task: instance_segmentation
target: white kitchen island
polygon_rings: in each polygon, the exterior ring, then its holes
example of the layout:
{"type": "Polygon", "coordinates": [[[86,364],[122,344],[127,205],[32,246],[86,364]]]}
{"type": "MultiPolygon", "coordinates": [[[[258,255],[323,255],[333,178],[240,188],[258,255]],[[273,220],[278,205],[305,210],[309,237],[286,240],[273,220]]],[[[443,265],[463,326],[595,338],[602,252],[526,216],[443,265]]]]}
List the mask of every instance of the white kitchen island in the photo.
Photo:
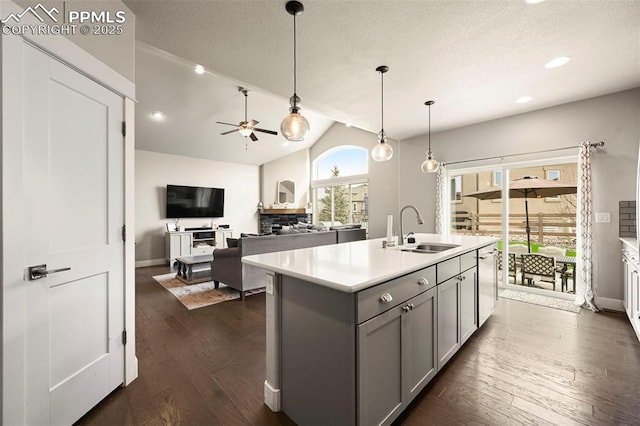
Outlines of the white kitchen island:
{"type": "Polygon", "coordinates": [[[267,289],[267,376],[265,382],[265,403],[274,411],[282,410],[299,424],[365,425],[391,423],[492,312],[496,297],[495,237],[444,236],[433,234],[416,234],[417,243],[453,244],[457,247],[436,253],[419,253],[402,250],[416,246],[410,243],[402,247],[382,248],[382,239],[369,240],[242,257],[243,262],[264,269],[267,289]]]}

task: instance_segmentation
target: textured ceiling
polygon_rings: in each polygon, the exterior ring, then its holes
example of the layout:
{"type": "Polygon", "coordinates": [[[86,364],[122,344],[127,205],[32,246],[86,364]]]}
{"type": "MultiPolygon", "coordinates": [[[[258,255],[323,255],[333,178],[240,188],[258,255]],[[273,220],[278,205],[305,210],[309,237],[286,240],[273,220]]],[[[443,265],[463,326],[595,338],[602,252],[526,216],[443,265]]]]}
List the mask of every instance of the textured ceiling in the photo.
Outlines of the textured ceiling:
{"type": "MultiPolygon", "coordinates": [[[[532,6],[521,0],[458,1],[306,0],[304,13],[298,17],[298,89],[305,116],[314,111],[332,120],[348,123],[376,133],[380,127],[380,76],[374,69],[383,63],[391,68],[385,76],[385,129],[391,138],[401,140],[427,132],[427,110],[423,102],[431,98],[437,102],[432,108],[432,132],[511,115],[640,86],[640,1],[548,0],[532,6]],[[544,69],[544,63],[562,54],[572,57],[571,63],[557,69],[544,69]],[[530,103],[516,105],[514,101],[525,94],[534,98],[530,103]]],[[[219,76],[229,76],[218,83],[219,97],[206,96],[191,76],[171,77],[173,65],[155,63],[153,58],[141,59],[141,48],[137,49],[138,114],[149,113],[143,108],[154,108],[148,97],[161,98],[159,91],[170,92],[166,96],[176,109],[196,101],[202,108],[199,115],[184,114],[173,138],[193,128],[203,129],[206,112],[233,122],[242,119],[242,96],[235,92],[234,84],[241,81],[256,92],[254,109],[250,94],[250,115],[275,130],[287,109],[286,100],[292,93],[292,17],[283,9],[286,1],[127,1],[127,5],[136,15],[136,39],[184,59],[182,66],[188,72],[192,63],[200,63],[219,76]]],[[[236,159],[220,159],[257,164],[300,147],[266,148],[259,154],[257,146],[272,136],[265,136],[236,159]]],[[[330,123],[319,116],[308,144],[320,136],[330,123]]],[[[170,126],[166,122],[164,130],[150,137],[156,141],[166,136],[170,126]]],[[[227,147],[215,136],[213,145],[227,147]]],[[[223,137],[227,145],[235,135],[223,137]]],[[[238,143],[244,151],[244,142],[240,136],[238,143]]],[[[138,116],[138,127],[145,119],[138,116]]],[[[165,143],[179,143],[179,138],[165,143]]]]}

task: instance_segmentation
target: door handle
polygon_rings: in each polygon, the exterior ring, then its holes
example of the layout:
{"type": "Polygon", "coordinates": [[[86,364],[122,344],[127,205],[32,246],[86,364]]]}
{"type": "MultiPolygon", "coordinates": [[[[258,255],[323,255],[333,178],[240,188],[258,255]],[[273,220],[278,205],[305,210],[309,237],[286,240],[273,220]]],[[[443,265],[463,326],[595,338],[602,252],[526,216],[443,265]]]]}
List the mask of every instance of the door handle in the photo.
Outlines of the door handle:
{"type": "Polygon", "coordinates": [[[59,269],[47,270],[47,264],[42,264],[40,265],[31,266],[28,268],[29,280],[35,280],[47,277],[49,274],[61,272],[70,270],[70,267],[60,268],[59,269]]]}

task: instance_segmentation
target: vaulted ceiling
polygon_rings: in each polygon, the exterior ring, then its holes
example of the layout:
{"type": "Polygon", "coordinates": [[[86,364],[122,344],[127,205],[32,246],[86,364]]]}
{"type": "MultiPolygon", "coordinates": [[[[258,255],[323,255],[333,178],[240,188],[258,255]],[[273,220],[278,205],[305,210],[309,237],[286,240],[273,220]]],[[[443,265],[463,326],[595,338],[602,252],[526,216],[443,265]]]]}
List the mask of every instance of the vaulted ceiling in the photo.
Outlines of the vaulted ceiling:
{"type": "Polygon", "coordinates": [[[258,134],[260,141],[246,145],[239,133],[220,137],[219,133],[231,129],[214,121],[237,122],[243,120],[243,97],[237,90],[238,85],[249,88],[249,117],[260,121],[260,127],[276,130],[286,114],[292,90],[293,18],[284,10],[285,1],[146,1],[124,0],[136,16],[136,38],[140,42],[136,51],[137,123],[137,145],[141,149],[250,164],[261,164],[315,143],[335,120],[377,133],[380,128],[380,77],[374,68],[387,64],[391,70],[385,75],[385,108],[384,127],[390,137],[401,140],[427,132],[427,110],[423,102],[431,98],[437,102],[432,108],[432,132],[516,114],[640,86],[640,1],[548,0],[532,5],[523,0],[456,1],[304,0],[305,12],[297,18],[298,50],[298,93],[302,100],[302,113],[311,120],[312,132],[304,143],[285,143],[284,137],[258,134]],[[571,62],[561,67],[547,70],[543,65],[557,56],[571,56],[571,62]],[[150,112],[162,109],[167,117],[162,123],[150,120],[150,112]],[[194,64],[201,64],[208,70],[203,76],[193,73],[194,64]],[[531,102],[519,104],[514,101],[521,96],[532,96],[531,102]]]}

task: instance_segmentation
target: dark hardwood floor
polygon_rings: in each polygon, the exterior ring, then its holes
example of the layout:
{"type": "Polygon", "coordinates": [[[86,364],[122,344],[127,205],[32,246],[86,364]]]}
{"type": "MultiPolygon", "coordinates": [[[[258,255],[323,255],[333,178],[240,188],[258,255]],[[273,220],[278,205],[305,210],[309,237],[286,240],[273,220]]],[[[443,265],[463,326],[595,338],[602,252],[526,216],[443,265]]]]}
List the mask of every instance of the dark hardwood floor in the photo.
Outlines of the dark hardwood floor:
{"type": "MultiPolygon", "coordinates": [[[[496,312],[416,399],[396,423],[410,425],[495,424],[570,425],[575,424],[596,425],[621,424],[640,425],[640,346],[626,317],[617,313],[593,313],[583,310],[581,315],[504,299],[500,299],[496,312]]],[[[292,425],[292,421],[281,413],[273,413],[261,402],[265,373],[265,295],[248,296],[244,302],[234,301],[189,311],[150,277],[168,272],[168,267],[149,267],[136,270],[136,343],[140,375],[130,386],[116,390],[77,423],[87,425],[292,425]]]]}

